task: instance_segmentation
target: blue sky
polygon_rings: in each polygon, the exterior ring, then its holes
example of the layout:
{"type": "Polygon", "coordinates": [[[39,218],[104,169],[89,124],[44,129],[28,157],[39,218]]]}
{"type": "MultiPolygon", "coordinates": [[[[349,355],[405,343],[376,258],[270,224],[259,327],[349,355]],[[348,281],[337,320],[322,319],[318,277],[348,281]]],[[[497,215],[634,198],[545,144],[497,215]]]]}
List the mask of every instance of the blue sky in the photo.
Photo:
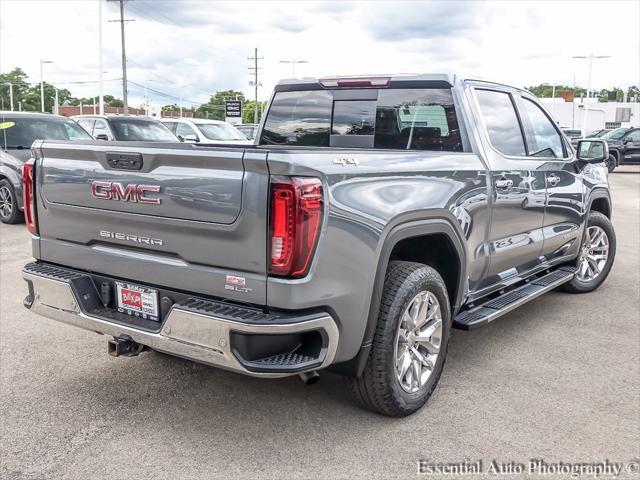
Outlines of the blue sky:
{"type": "MultiPolygon", "coordinates": [[[[267,99],[277,79],[291,77],[291,67],[280,60],[301,59],[309,62],[296,66],[296,76],[321,76],[374,73],[457,72],[491,78],[521,86],[545,82],[571,84],[586,86],[586,62],[571,59],[571,55],[599,54],[613,57],[594,63],[593,88],[622,87],[640,83],[640,1],[579,2],[484,2],[478,1],[412,2],[308,2],[194,1],[130,0],[125,5],[126,18],[136,19],[126,25],[129,80],[131,104],[140,103],[146,83],[153,103],[174,103],[182,95],[185,106],[206,101],[215,90],[233,88],[252,96],[247,59],[258,46],[262,61],[260,98],[267,99]]],[[[0,5],[0,68],[3,72],[20,65],[35,83],[39,80],[39,62],[41,58],[56,62],[45,66],[45,80],[85,97],[98,91],[95,83],[98,77],[98,0],[1,0],[0,5]]],[[[107,21],[119,17],[116,3],[103,3],[105,93],[121,96],[121,86],[116,79],[121,77],[119,24],[107,21]]]]}

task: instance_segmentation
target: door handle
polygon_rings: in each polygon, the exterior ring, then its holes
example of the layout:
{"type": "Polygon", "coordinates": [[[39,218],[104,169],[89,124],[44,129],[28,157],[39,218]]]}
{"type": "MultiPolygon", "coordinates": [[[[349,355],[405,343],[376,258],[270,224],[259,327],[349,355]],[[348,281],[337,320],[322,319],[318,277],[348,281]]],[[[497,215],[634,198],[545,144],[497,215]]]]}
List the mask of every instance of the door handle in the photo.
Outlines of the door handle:
{"type": "Polygon", "coordinates": [[[547,183],[551,186],[555,186],[560,182],[561,178],[555,175],[552,175],[547,177],[547,183]]]}
{"type": "Polygon", "coordinates": [[[511,188],[513,185],[513,181],[510,179],[500,179],[495,182],[496,189],[497,188],[502,189],[511,188]]]}

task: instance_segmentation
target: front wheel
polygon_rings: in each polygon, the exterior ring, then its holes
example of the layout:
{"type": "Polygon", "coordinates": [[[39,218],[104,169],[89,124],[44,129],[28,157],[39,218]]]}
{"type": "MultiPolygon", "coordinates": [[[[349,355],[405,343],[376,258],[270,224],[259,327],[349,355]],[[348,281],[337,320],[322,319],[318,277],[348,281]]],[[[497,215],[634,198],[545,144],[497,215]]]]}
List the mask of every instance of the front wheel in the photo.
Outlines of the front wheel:
{"type": "Polygon", "coordinates": [[[399,417],[414,413],[424,405],[435,388],[443,369],[448,343],[451,321],[448,295],[444,281],[436,270],[426,265],[408,262],[392,262],[387,271],[377,326],[370,354],[362,376],[348,379],[353,397],[367,408],[383,415],[399,417]]]}
{"type": "Polygon", "coordinates": [[[606,165],[609,173],[612,173],[615,169],[617,165],[616,159],[611,153],[608,158],[605,162],[606,165]]]}
{"type": "Polygon", "coordinates": [[[606,279],[612,267],[616,251],[616,237],[612,223],[606,216],[599,212],[591,211],[588,217],[586,228],[576,265],[576,274],[572,281],[564,284],[560,289],[573,293],[586,293],[597,289],[606,279]]]}

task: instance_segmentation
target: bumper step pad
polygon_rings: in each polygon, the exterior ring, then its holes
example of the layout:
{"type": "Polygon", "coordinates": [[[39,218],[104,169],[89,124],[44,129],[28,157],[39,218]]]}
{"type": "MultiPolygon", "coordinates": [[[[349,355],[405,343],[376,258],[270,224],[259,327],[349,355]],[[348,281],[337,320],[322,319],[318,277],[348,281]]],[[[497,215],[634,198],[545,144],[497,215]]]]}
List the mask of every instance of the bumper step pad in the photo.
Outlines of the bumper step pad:
{"type": "Polygon", "coordinates": [[[23,276],[29,287],[29,293],[24,302],[26,307],[36,314],[90,331],[113,337],[109,351],[117,356],[135,354],[134,348],[145,347],[191,360],[253,376],[268,377],[281,377],[327,367],[334,359],[339,339],[339,329],[329,313],[318,310],[294,311],[265,311],[259,307],[234,304],[214,299],[194,297],[186,293],[154,286],[161,296],[166,295],[176,301],[169,305],[160,322],[141,319],[118,312],[112,306],[112,302],[105,306],[101,300],[97,286],[119,279],[35,261],[23,267],[23,276]]]}
{"type": "Polygon", "coordinates": [[[469,330],[480,327],[520,306],[557,287],[573,279],[575,272],[575,267],[563,267],[539,277],[473,308],[461,312],[455,317],[453,326],[460,329],[469,330]]]}

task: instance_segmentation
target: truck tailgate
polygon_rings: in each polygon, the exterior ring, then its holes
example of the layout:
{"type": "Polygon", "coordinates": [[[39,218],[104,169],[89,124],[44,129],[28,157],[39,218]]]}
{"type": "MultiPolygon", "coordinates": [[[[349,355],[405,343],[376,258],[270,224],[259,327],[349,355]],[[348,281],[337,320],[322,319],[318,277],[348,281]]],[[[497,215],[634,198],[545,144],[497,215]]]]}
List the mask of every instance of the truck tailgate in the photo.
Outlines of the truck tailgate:
{"type": "Polygon", "coordinates": [[[36,148],[36,185],[39,235],[39,259],[152,285],[263,304],[266,300],[266,286],[268,175],[265,152],[221,147],[200,147],[182,144],[168,145],[114,142],[108,144],[45,142],[36,148]]]}

